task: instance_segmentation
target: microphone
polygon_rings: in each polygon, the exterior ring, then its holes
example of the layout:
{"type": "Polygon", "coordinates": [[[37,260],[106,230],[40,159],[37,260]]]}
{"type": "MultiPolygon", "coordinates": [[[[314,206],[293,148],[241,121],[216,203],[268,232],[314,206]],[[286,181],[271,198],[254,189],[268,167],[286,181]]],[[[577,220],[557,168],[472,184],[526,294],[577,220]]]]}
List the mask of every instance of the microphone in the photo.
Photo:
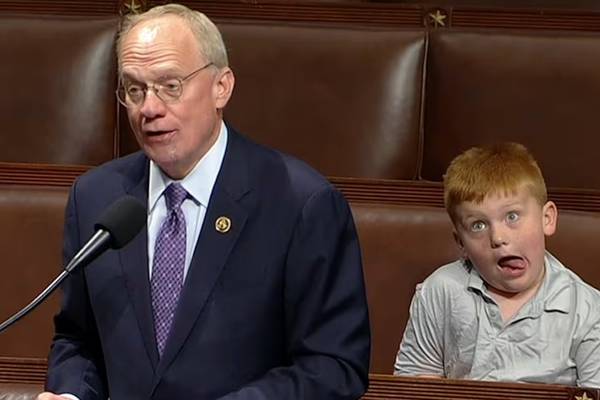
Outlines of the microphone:
{"type": "Polygon", "coordinates": [[[131,196],[125,196],[114,202],[100,217],[98,221],[94,226],[96,232],[71,260],[64,269],[68,274],[77,268],[82,267],[88,264],[109,248],[116,249],[120,249],[132,240],[135,235],[139,232],[146,222],[146,211],[144,206],[135,198],[131,196]]]}
{"type": "Polygon", "coordinates": [[[100,217],[94,227],[96,232],[70,261],[58,277],[28,305],[5,321],[0,326],[0,333],[27,314],[49,296],[71,272],[90,263],[109,248],[116,249],[122,248],[133,239],[146,223],[146,210],[142,203],[132,196],[124,196],[113,203],[100,217]]]}

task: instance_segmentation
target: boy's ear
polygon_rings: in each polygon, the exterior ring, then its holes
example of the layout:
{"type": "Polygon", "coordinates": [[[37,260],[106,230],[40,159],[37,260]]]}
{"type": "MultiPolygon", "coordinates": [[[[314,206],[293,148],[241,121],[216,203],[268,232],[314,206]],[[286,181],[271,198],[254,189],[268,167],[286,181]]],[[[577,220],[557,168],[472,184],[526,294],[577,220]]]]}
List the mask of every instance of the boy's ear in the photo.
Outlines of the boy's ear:
{"type": "Polygon", "coordinates": [[[556,230],[558,214],[557,208],[554,202],[548,200],[542,209],[542,215],[543,231],[546,236],[552,235],[556,230]]]}
{"type": "Polygon", "coordinates": [[[461,252],[461,255],[466,259],[467,257],[462,240],[455,229],[453,229],[452,235],[461,252]]]}

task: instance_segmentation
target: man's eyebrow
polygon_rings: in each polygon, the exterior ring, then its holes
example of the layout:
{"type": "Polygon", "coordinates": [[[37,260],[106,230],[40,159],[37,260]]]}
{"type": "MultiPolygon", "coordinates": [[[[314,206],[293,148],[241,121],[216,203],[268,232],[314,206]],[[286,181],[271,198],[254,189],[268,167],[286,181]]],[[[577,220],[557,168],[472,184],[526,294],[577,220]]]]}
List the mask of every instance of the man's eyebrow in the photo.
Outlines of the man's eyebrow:
{"type": "Polygon", "coordinates": [[[133,81],[140,82],[135,76],[129,73],[122,73],[120,77],[121,80],[133,81]]]}
{"type": "MultiPolygon", "coordinates": [[[[159,70],[152,74],[154,77],[146,81],[151,82],[158,80],[168,78],[179,78],[182,76],[182,72],[178,69],[168,68],[163,70],[159,70]]],[[[143,80],[139,79],[132,73],[125,72],[121,74],[121,79],[126,80],[138,82],[146,82],[143,80]]]]}

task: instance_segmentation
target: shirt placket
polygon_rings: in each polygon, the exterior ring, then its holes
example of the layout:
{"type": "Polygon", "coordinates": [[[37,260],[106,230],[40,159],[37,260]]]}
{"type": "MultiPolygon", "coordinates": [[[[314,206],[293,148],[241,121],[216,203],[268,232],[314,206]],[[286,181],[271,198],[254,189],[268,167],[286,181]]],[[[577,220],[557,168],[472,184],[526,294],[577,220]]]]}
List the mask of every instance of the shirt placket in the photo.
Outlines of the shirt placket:
{"type": "Polygon", "coordinates": [[[505,328],[498,305],[490,299],[486,299],[482,297],[478,307],[482,307],[478,314],[483,317],[480,321],[477,344],[475,354],[474,364],[471,372],[472,378],[483,379],[493,379],[495,375],[495,371],[500,367],[501,363],[499,359],[500,351],[503,344],[502,336],[505,328]]]}

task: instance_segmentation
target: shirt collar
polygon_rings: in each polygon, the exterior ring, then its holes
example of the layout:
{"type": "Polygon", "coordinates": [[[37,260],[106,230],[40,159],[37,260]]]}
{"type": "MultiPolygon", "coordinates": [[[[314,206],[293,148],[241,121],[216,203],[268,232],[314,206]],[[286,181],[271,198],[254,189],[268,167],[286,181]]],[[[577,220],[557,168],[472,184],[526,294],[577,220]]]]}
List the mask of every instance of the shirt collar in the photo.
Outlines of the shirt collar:
{"type": "MultiPolygon", "coordinates": [[[[222,163],[227,145],[228,130],[225,124],[221,121],[221,128],[217,140],[204,156],[199,160],[191,171],[182,179],[178,181],[189,194],[192,199],[197,203],[207,207],[216,179],[222,163]]],[[[149,194],[148,199],[149,213],[151,213],[168,185],[175,181],[166,175],[154,161],[150,160],[149,167],[149,194]]]]}
{"type": "MultiPolygon", "coordinates": [[[[571,288],[569,274],[565,274],[566,269],[553,255],[546,251],[544,257],[545,269],[545,273],[543,281],[538,291],[529,303],[529,311],[533,316],[538,315],[543,311],[559,311],[564,313],[568,313],[570,309],[571,299],[571,288]]],[[[491,300],[484,282],[476,269],[471,265],[469,261],[465,261],[464,264],[468,271],[469,275],[467,287],[477,291],[484,297],[491,300]]]]}
{"type": "Polygon", "coordinates": [[[543,303],[545,311],[558,311],[568,313],[571,308],[572,280],[570,270],[563,266],[561,262],[547,251],[545,256],[546,270],[546,276],[542,287],[540,290],[540,299],[543,303]]]}
{"type": "Polygon", "coordinates": [[[477,270],[469,260],[462,260],[462,263],[468,274],[468,278],[467,287],[475,290],[479,292],[483,295],[487,297],[487,292],[484,281],[480,275],[477,270]]]}

